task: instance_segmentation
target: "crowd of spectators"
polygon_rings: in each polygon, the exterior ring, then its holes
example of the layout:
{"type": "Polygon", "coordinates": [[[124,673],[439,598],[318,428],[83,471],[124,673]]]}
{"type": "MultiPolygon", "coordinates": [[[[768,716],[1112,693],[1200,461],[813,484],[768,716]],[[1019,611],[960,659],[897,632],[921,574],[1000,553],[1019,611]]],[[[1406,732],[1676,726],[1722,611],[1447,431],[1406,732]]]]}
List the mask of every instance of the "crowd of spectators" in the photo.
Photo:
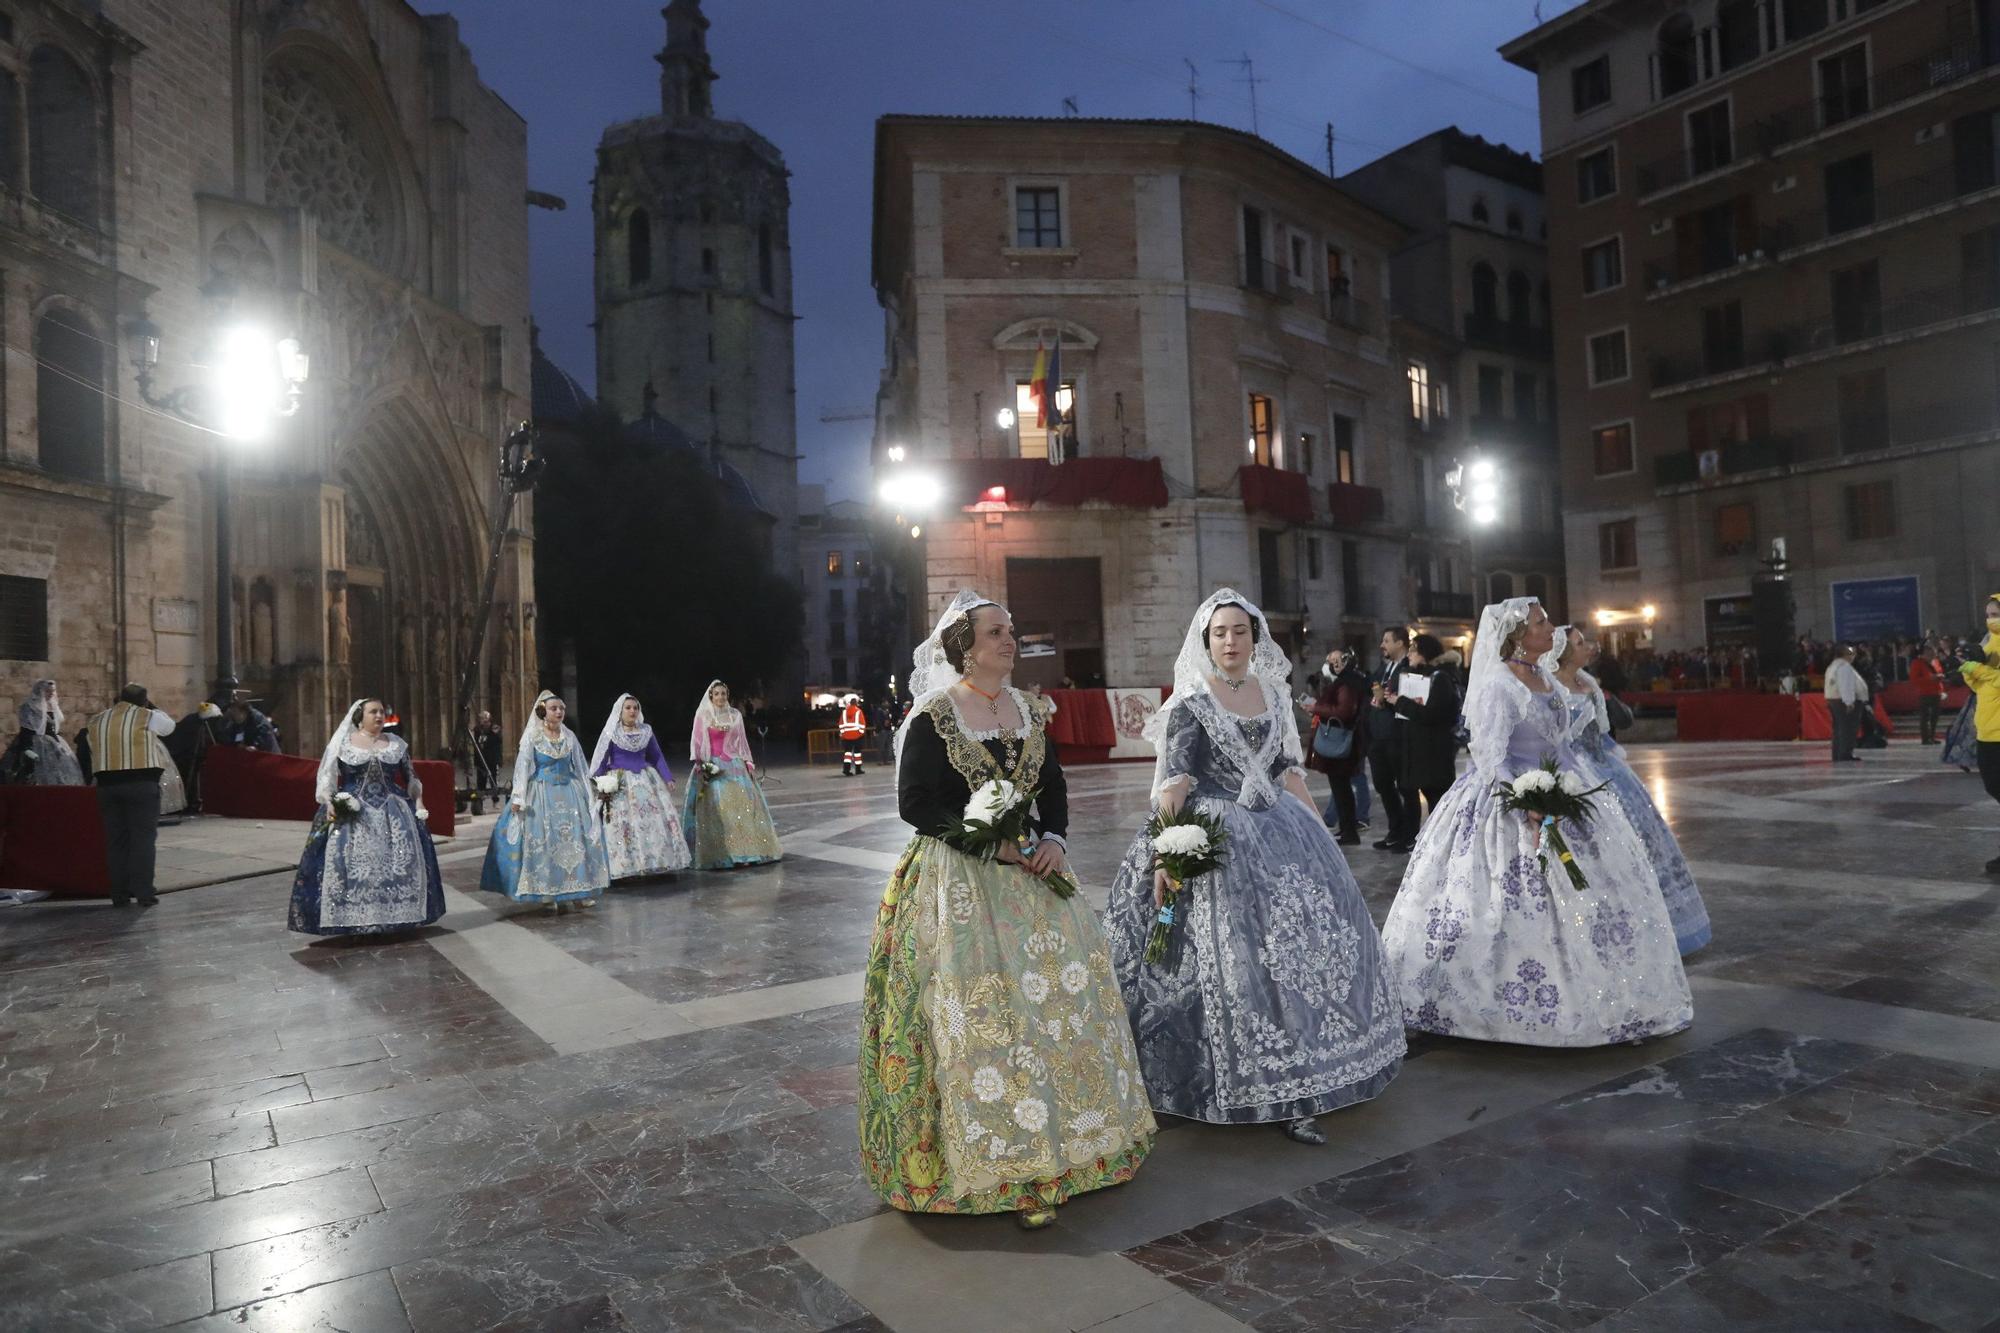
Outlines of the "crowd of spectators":
{"type": "MultiPolygon", "coordinates": [[[[1788,662],[1765,664],[1754,647],[1729,645],[1631,653],[1615,658],[1605,653],[1596,673],[1607,688],[1622,691],[1724,690],[1728,689],[1794,693],[1820,687],[1839,644],[1801,636],[1788,662]]],[[[1931,657],[1941,661],[1946,679],[1954,679],[1957,665],[1980,656],[1978,638],[1931,633],[1920,639],[1908,637],[1856,642],[1854,665],[1873,691],[1911,678],[1912,664],[1931,657]]]]}

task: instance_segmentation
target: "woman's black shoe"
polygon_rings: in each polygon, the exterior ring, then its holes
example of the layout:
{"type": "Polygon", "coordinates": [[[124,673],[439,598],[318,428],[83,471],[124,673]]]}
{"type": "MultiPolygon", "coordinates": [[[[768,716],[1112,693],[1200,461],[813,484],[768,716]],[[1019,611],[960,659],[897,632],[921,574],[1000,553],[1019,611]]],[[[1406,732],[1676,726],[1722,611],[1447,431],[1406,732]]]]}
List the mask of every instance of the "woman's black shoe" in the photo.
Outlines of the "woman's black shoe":
{"type": "Polygon", "coordinates": [[[1394,850],[1397,845],[1393,838],[1386,838],[1375,841],[1372,845],[1375,849],[1382,850],[1394,850]]]}

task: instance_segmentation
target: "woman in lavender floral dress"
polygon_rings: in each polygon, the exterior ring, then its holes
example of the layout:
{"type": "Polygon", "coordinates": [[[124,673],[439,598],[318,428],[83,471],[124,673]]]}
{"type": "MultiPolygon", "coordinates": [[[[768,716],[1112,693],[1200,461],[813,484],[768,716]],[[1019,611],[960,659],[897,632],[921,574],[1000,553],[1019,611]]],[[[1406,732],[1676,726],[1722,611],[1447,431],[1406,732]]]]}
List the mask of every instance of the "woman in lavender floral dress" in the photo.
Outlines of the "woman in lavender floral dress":
{"type": "Polygon", "coordinates": [[[1659,880],[1680,953],[1685,956],[1704,948],[1712,938],[1711,924],[1698,886],[1673,834],[1638,775],[1625,760],[1623,749],[1611,738],[1608,711],[1601,685],[1585,670],[1595,659],[1596,649],[1585,632],[1571,625],[1556,628],[1553,646],[1540,663],[1567,694],[1572,743],[1580,758],[1596,771],[1646,845],[1649,861],[1659,880]]]}
{"type": "Polygon", "coordinates": [[[1502,809],[1497,786],[1552,760],[1560,771],[1590,778],[1569,747],[1565,696],[1537,663],[1553,644],[1553,627],[1535,599],[1518,598],[1486,607],[1475,644],[1464,716],[1471,734],[1472,769],[1456,782],[1424,825],[1382,933],[1386,952],[1399,977],[1404,1020],[1418,1030],[1475,1039],[1561,1047],[1597,1046],[1676,1032],[1692,1023],[1691,997],[1657,879],[1640,836],[1608,791],[1592,797],[1596,815],[1587,828],[1562,828],[1588,887],[1575,890],[1555,857],[1539,858],[1542,829],[1525,815],[1502,809]]]}

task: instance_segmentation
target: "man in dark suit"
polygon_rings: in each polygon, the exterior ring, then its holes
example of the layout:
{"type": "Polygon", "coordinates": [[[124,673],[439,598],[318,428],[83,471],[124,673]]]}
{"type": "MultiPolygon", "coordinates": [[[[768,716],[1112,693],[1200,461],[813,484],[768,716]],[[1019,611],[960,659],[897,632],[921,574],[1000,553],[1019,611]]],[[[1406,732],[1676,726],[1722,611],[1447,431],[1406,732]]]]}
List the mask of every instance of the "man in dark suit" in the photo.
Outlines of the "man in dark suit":
{"type": "Polygon", "coordinates": [[[1371,677],[1371,699],[1367,714],[1369,741],[1368,756],[1371,778],[1386,820],[1386,836],[1372,844],[1376,849],[1408,853],[1415,843],[1417,819],[1403,796],[1401,730],[1408,725],[1386,698],[1398,692],[1396,686],[1406,666],[1409,637],[1407,628],[1399,625],[1386,628],[1381,638],[1382,664],[1371,677]]]}

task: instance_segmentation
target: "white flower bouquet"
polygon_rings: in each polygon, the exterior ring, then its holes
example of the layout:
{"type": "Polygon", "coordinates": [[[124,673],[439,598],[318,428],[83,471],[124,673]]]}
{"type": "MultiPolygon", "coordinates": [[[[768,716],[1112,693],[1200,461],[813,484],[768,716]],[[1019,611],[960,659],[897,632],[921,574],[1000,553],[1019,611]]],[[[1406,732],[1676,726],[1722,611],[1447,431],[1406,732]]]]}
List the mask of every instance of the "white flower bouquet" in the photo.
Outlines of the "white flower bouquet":
{"type": "Polygon", "coordinates": [[[622,774],[614,772],[600,775],[592,778],[592,785],[595,793],[607,815],[611,804],[622,784],[622,774]]]}
{"type": "Polygon", "coordinates": [[[361,801],[351,792],[340,792],[335,795],[330,803],[333,816],[337,822],[347,822],[359,817],[362,811],[361,801]]]}
{"type": "MultiPolygon", "coordinates": [[[[1038,841],[1027,826],[1027,816],[1036,794],[1007,779],[997,779],[974,788],[962,813],[959,827],[945,838],[946,843],[964,851],[992,859],[1001,845],[1011,843],[1026,857],[1032,855],[1038,841]]],[[[1057,872],[1044,877],[1044,883],[1060,897],[1069,898],[1077,891],[1076,883],[1065,873],[1057,872]]]]}
{"type": "Polygon", "coordinates": [[[1159,965],[1169,959],[1184,917],[1179,905],[1187,883],[1197,876],[1211,872],[1223,863],[1227,834],[1220,820],[1187,804],[1174,814],[1156,813],[1147,825],[1147,834],[1154,856],[1154,866],[1167,872],[1168,888],[1144,950],[1144,962],[1159,965]]]}
{"type": "Polygon", "coordinates": [[[1537,865],[1546,872],[1548,851],[1554,850],[1574,890],[1586,890],[1587,882],[1561,830],[1560,822],[1567,821],[1579,827],[1586,827],[1596,812],[1591,797],[1609,784],[1590,786],[1575,773],[1559,770],[1554,758],[1545,758],[1542,765],[1508,781],[1497,782],[1501,808],[1508,812],[1521,812],[1539,821],[1543,839],[1537,853],[1537,865]]]}

